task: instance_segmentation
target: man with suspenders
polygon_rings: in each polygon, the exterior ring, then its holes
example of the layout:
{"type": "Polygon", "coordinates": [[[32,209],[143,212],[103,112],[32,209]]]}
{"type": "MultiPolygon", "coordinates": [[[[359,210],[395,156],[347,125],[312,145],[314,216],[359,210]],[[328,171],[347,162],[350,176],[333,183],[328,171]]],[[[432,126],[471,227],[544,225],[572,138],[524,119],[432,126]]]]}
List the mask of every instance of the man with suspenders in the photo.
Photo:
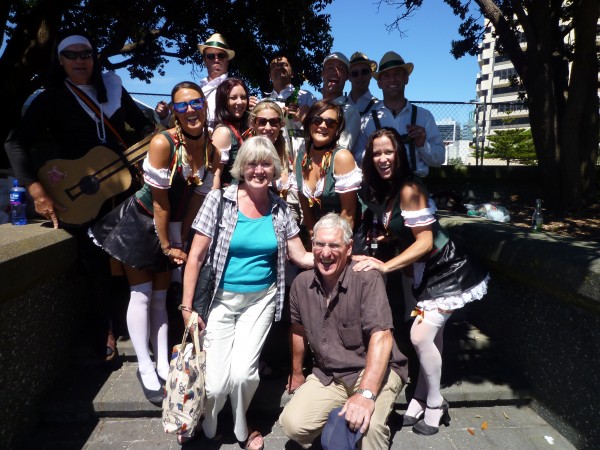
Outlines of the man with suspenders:
{"type": "Polygon", "coordinates": [[[393,127],[402,135],[410,164],[415,174],[424,177],[428,175],[430,166],[435,167],[441,166],[445,160],[445,149],[442,138],[433,116],[430,111],[412,104],[405,98],[405,88],[414,67],[413,63],[406,63],[399,54],[389,50],[382,58],[379,65],[379,71],[374,73],[373,75],[383,93],[383,101],[376,103],[371,110],[362,131],[365,144],[373,132],[382,127],[393,127]]]}

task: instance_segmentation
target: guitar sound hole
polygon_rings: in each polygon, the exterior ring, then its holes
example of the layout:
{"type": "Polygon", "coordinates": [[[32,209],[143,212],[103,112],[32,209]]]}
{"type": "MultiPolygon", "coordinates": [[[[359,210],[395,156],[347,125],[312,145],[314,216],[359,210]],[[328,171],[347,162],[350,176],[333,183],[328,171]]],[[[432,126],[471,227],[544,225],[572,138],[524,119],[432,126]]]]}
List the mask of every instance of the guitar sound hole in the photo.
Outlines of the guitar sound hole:
{"type": "Polygon", "coordinates": [[[79,185],[82,192],[87,195],[92,195],[98,192],[100,187],[100,183],[98,179],[94,176],[84,176],[80,181],[79,185]]]}

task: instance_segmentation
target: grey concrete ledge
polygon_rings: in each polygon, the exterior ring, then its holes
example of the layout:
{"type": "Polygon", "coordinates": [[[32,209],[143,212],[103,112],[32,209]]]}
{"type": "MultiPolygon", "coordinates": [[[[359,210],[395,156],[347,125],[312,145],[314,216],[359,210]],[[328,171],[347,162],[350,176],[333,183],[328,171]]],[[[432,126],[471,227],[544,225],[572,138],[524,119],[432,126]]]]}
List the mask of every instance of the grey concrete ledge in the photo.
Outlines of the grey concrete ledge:
{"type": "Polygon", "coordinates": [[[502,274],[523,284],[542,291],[565,302],[573,304],[596,314],[600,314],[600,244],[578,240],[571,238],[556,236],[549,233],[532,233],[526,229],[483,219],[460,215],[441,215],[440,222],[451,234],[459,236],[467,242],[470,249],[480,257],[490,270],[502,274]]]}
{"type": "Polygon", "coordinates": [[[43,226],[41,222],[35,222],[22,226],[14,226],[10,224],[0,224],[0,303],[17,297],[33,287],[53,277],[67,272],[77,258],[77,245],[75,239],[67,232],[61,229],[57,230],[43,226]]]}

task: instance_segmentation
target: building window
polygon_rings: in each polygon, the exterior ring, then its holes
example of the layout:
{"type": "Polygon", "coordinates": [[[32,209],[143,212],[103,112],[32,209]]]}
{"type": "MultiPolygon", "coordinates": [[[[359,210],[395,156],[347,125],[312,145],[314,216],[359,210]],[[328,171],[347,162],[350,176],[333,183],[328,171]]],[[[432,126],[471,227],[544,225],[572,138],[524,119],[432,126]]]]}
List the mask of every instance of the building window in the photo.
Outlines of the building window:
{"type": "Polygon", "coordinates": [[[498,63],[509,61],[510,61],[510,58],[506,55],[499,55],[495,57],[495,62],[498,63]]]}
{"type": "Polygon", "coordinates": [[[493,119],[490,121],[491,127],[503,127],[519,125],[528,125],[529,123],[529,117],[527,116],[528,117],[523,117],[512,119],[493,119]]]}
{"type": "Polygon", "coordinates": [[[491,47],[491,43],[489,42],[485,43],[484,42],[483,48],[485,49],[489,49],[491,47]]]}
{"type": "Polygon", "coordinates": [[[499,95],[506,94],[515,93],[519,92],[519,88],[518,84],[513,86],[500,87],[494,88],[494,95],[499,95]]]}
{"type": "Polygon", "coordinates": [[[498,79],[500,80],[511,80],[509,79],[517,74],[515,69],[513,68],[508,68],[506,69],[502,69],[494,71],[494,77],[500,78],[498,79]]]}

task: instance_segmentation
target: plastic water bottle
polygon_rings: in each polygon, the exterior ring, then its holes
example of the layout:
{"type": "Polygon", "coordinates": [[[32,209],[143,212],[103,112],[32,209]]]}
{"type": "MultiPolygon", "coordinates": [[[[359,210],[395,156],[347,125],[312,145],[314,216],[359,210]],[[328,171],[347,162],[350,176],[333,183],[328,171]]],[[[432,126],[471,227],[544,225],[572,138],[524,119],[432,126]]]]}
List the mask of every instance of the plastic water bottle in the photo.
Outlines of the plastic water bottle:
{"type": "Polygon", "coordinates": [[[27,224],[26,212],[25,195],[25,188],[18,186],[18,181],[15,179],[13,182],[13,186],[10,190],[9,196],[11,208],[11,223],[14,225],[23,225],[27,224]]]}
{"type": "Polygon", "coordinates": [[[541,207],[542,201],[541,199],[536,199],[536,204],[534,212],[532,216],[532,226],[531,230],[535,233],[543,231],[542,229],[543,219],[541,207]]]}

